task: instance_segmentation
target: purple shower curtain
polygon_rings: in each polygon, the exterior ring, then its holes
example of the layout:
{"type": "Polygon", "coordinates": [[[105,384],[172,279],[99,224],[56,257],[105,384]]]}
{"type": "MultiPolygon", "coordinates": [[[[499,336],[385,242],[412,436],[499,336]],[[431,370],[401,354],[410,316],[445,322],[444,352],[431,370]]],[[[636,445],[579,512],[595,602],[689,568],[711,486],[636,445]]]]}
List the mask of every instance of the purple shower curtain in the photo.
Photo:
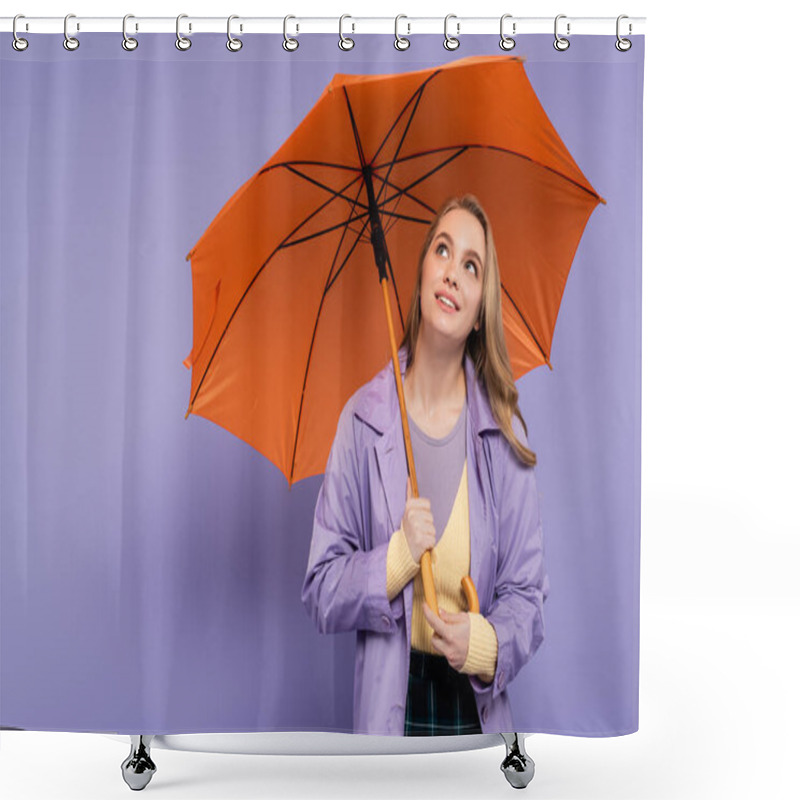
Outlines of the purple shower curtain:
{"type": "MultiPolygon", "coordinates": [[[[472,55],[500,54],[497,35],[463,36],[457,52],[445,52],[440,35],[414,35],[409,51],[397,52],[391,35],[359,35],[350,53],[337,48],[338,34],[304,34],[297,52],[285,53],[280,35],[253,35],[238,54],[226,51],[224,34],[197,35],[190,51],[178,52],[171,34],[147,34],[133,53],[122,50],[118,34],[88,34],[76,52],[66,52],[58,35],[30,35],[26,52],[15,52],[4,35],[0,69],[0,266],[0,726],[34,730],[144,733],[353,730],[354,634],[319,635],[300,602],[321,475],[301,481],[289,491],[281,471],[255,450],[208,420],[185,416],[190,376],[181,363],[192,348],[192,275],[184,257],[225,201],[282,145],[335,73],[386,73],[425,68],[472,55]]],[[[516,730],[588,736],[624,735],[638,729],[641,364],[641,164],[644,37],[634,37],[630,52],[617,51],[614,36],[578,36],[564,53],[554,50],[552,35],[518,36],[516,48],[540,101],[582,171],[606,201],[589,219],[564,292],[551,355],[553,370],[537,369],[518,380],[520,406],[534,452],[550,592],[545,608],[545,642],[508,688],[516,730]]]]}

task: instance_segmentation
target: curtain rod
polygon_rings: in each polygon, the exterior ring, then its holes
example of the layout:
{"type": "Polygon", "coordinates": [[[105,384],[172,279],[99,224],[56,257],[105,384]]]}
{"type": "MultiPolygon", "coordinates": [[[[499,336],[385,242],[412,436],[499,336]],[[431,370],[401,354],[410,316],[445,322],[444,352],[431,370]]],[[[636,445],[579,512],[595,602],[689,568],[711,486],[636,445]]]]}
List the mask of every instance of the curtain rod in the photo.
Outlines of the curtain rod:
{"type": "MultiPolygon", "coordinates": [[[[287,23],[287,32],[292,35],[307,33],[340,33],[340,28],[344,34],[375,33],[394,34],[397,23],[399,35],[408,36],[415,34],[444,33],[445,17],[360,17],[346,15],[340,23],[340,17],[316,17],[292,16],[287,23]]],[[[560,35],[599,34],[615,35],[617,30],[617,17],[573,17],[559,14],[558,28],[560,35]]],[[[460,17],[452,14],[447,25],[450,36],[493,33],[500,33],[500,17],[460,17]]],[[[505,35],[510,36],[539,33],[554,33],[556,17],[514,17],[507,14],[503,27],[505,35]]],[[[73,14],[68,21],[69,34],[122,31],[122,17],[83,17],[73,14]]],[[[237,17],[232,22],[232,31],[239,33],[269,33],[282,34],[284,30],[284,17],[237,17]]],[[[198,33],[226,33],[228,24],[228,17],[200,17],[184,15],[179,24],[183,36],[198,33]]],[[[125,27],[129,35],[136,33],[176,32],[177,17],[140,17],[130,16],[125,27]]],[[[64,33],[65,17],[21,17],[17,21],[17,33],[64,33]]],[[[645,17],[625,17],[620,24],[622,35],[644,34],[645,17]]],[[[0,17],[0,31],[12,32],[13,17],[0,17]]]]}

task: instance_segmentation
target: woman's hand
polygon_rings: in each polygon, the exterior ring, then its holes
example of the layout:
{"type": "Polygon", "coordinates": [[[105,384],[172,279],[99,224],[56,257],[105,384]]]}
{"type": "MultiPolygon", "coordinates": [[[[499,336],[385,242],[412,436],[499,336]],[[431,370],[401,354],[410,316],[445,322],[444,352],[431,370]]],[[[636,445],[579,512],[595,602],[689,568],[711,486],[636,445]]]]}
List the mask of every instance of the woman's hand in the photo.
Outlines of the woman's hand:
{"type": "Polygon", "coordinates": [[[425,551],[434,547],[436,543],[436,537],[429,499],[423,498],[413,498],[410,477],[407,478],[407,495],[404,515],[401,525],[404,534],[411,554],[415,561],[419,563],[422,555],[425,551]]]}
{"type": "Polygon", "coordinates": [[[432,644],[435,649],[447,658],[448,662],[452,668],[458,671],[464,666],[468,653],[470,634],[470,618],[466,612],[450,613],[440,608],[439,612],[442,618],[437,617],[423,600],[423,612],[433,631],[432,644]]]}

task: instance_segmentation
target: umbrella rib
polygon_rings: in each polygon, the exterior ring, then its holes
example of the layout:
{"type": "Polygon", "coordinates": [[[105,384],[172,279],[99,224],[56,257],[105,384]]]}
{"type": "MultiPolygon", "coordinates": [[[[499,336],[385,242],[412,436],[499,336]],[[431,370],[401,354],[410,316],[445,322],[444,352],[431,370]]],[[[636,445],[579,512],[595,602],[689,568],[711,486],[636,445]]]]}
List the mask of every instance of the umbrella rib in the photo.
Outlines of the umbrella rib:
{"type": "MultiPolygon", "coordinates": [[[[388,170],[383,180],[382,185],[377,194],[376,200],[380,206],[380,197],[384,190],[389,177],[394,166],[397,161],[397,156],[407,136],[411,124],[421,101],[423,90],[428,81],[426,80],[417,90],[414,94],[416,98],[413,109],[410,112],[409,117],[402,135],[396,149],[388,170]]],[[[410,99],[390,130],[386,135],[386,137],[376,153],[376,156],[387,140],[391,132],[398,123],[400,118],[409,106],[411,101],[410,99]]],[[[370,163],[374,162],[374,158],[370,163]]],[[[427,79],[430,80],[433,76],[427,79]]]]}
{"type": "MultiPolygon", "coordinates": [[[[338,197],[343,199],[347,202],[354,204],[355,200],[344,195],[343,192],[359,181],[362,177],[358,175],[340,191],[336,192],[297,225],[283,240],[276,249],[276,251],[286,246],[292,236],[321,211],[338,197]]],[[[296,240],[288,244],[293,244],[304,240],[296,240]]],[[[314,234],[306,238],[311,238],[319,234],[314,234]]]]}
{"type": "MultiPolygon", "coordinates": [[[[303,243],[317,237],[338,229],[343,226],[349,225],[352,221],[360,219],[368,215],[368,209],[366,212],[334,225],[317,231],[301,238],[289,241],[288,236],[280,246],[287,247],[303,243]]],[[[349,203],[356,203],[361,209],[367,209],[363,202],[354,201],[342,193],[362,177],[358,176],[342,190],[338,191],[302,174],[296,170],[292,170],[300,177],[308,180],[333,195],[328,202],[338,197],[349,203]]],[[[381,212],[385,215],[411,222],[426,224],[428,220],[417,218],[385,210],[381,212]]],[[[383,202],[387,203],[406,192],[392,183],[393,188],[399,189],[396,194],[383,202]]],[[[299,225],[294,230],[290,236],[297,231],[323,207],[322,206],[299,225]]],[[[409,195],[421,205],[427,208],[426,204],[414,197],[409,195]]]]}
{"type": "Polygon", "coordinates": [[[344,164],[309,160],[293,160],[295,161],[278,162],[274,164],[268,164],[259,171],[258,176],[265,174],[267,172],[280,167],[284,167],[296,165],[321,166],[351,171],[360,172],[358,168],[344,164]]]}
{"type": "MultiPolygon", "coordinates": [[[[397,145],[395,152],[395,157],[392,161],[379,189],[376,198],[376,203],[379,209],[381,208],[381,195],[385,190],[396,161],[397,155],[402,147],[412,123],[417,110],[422,99],[422,91],[428,81],[420,85],[398,115],[375,154],[376,157],[387,141],[392,132],[411,103],[414,98],[416,98],[413,109],[410,114],[401,138],[397,145]]],[[[406,327],[403,322],[403,310],[400,304],[400,294],[397,289],[397,284],[392,266],[392,262],[388,248],[385,249],[387,270],[392,280],[392,288],[397,306],[397,312],[400,319],[400,325],[404,332],[406,327]]],[[[344,95],[347,102],[347,109],[350,115],[350,123],[353,128],[353,133],[356,138],[356,145],[358,148],[358,154],[362,164],[364,164],[364,152],[361,144],[361,140],[350,103],[350,98],[345,87],[344,95]]],[[[393,196],[384,200],[383,203],[385,205],[395,198],[407,192],[399,189],[393,196]]],[[[457,152],[452,158],[448,159],[436,169],[440,169],[447,163],[461,154],[457,152]]],[[[401,215],[391,212],[391,216],[397,219],[405,215],[401,215]]],[[[334,278],[334,282],[344,266],[342,265],[334,278]]],[[[417,181],[407,188],[409,189],[420,181],[417,181]]],[[[412,221],[427,222],[427,220],[414,220],[412,221]]],[[[427,175],[419,179],[424,181],[427,175]]],[[[428,79],[434,78],[432,74],[428,79]]]]}
{"type": "MultiPolygon", "coordinates": [[[[407,190],[398,187],[398,191],[393,195],[383,201],[384,206],[381,210],[382,215],[396,221],[403,220],[424,225],[430,224],[430,220],[426,219],[417,218],[385,209],[385,205],[404,194],[407,194],[407,190]]],[[[400,307],[400,303],[394,276],[392,271],[392,280],[398,305],[398,310],[402,320],[402,312],[400,307]]],[[[319,233],[323,233],[329,231],[350,223],[345,222],[319,233]]],[[[328,285],[333,286],[341,270],[341,267],[328,285]]],[[[356,219],[364,218],[365,214],[359,214],[356,219]]],[[[297,240],[291,243],[292,245],[300,242],[304,240],[297,240]]],[[[321,234],[313,234],[306,238],[310,238],[321,234]]],[[[362,228],[362,233],[366,226],[366,222],[362,228]]],[[[420,201],[419,201],[421,205],[426,205],[420,201]]],[[[391,227],[387,226],[387,232],[391,227]]],[[[435,213],[432,208],[430,212],[435,213]]],[[[412,195],[407,195],[415,199],[412,195]]]]}
{"type": "MultiPolygon", "coordinates": [[[[319,213],[328,205],[338,198],[342,199],[351,205],[351,214],[361,190],[357,193],[356,198],[351,198],[342,193],[361,180],[362,176],[359,174],[340,191],[331,190],[332,196],[296,226],[284,239],[278,246],[276,250],[302,243],[309,240],[349,224],[349,221],[337,224],[329,228],[323,229],[302,238],[289,241],[293,235],[309,222],[311,219],[319,213]]],[[[328,187],[322,186],[322,188],[328,189],[328,187]]],[[[359,205],[363,208],[363,202],[359,205]]],[[[359,218],[364,215],[358,215],[359,218]]]]}
{"type": "MultiPolygon", "coordinates": [[[[429,220],[425,219],[416,219],[406,215],[398,214],[395,210],[399,204],[403,194],[401,192],[396,195],[397,200],[394,204],[394,207],[390,210],[385,207],[390,201],[386,201],[381,212],[387,220],[384,231],[386,236],[391,231],[397,222],[403,219],[409,222],[422,224],[424,225],[429,224],[429,220]]],[[[394,188],[400,188],[393,185],[394,188]]]]}
{"type": "MultiPolygon", "coordinates": [[[[439,69],[434,72],[421,84],[417,88],[400,111],[375,152],[370,162],[373,163],[380,153],[390,136],[392,132],[397,126],[411,104],[416,99],[416,105],[418,107],[422,92],[430,80],[431,80],[443,70],[439,69]]],[[[416,106],[411,117],[416,112],[416,106]]],[[[405,132],[402,138],[405,139],[405,132]]],[[[407,125],[406,132],[409,129],[407,125]]]]}
{"type": "Polygon", "coordinates": [[[346,86],[343,86],[343,90],[346,102],[352,130],[354,135],[355,141],[362,170],[366,165],[363,149],[358,129],[355,123],[355,119],[348,92],[346,86]]]}
{"type": "MultiPolygon", "coordinates": [[[[382,180],[382,184],[376,196],[376,203],[381,212],[381,196],[387,185],[389,177],[397,156],[407,136],[410,127],[420,103],[423,91],[428,82],[442,70],[437,70],[426,79],[413,93],[390,127],[370,162],[370,166],[384,146],[406,112],[413,103],[413,107],[400,140],[395,151],[395,158],[382,180]]],[[[362,168],[366,167],[364,152],[347,88],[343,87],[344,94],[360,161],[362,168]]],[[[403,328],[402,311],[394,273],[391,267],[391,262],[387,248],[386,257],[401,324],[403,328]]],[[[398,191],[393,197],[385,200],[383,206],[403,193],[398,191]]],[[[410,221],[419,222],[428,222],[410,218],[406,218],[410,221]]],[[[342,265],[331,284],[335,281],[344,265],[342,265]]],[[[395,218],[402,217],[391,211],[391,215],[395,218]]]]}
{"type": "MultiPolygon", "coordinates": [[[[327,200],[289,232],[282,242],[277,245],[273,251],[262,264],[256,272],[232,311],[230,316],[215,345],[214,350],[211,355],[193,396],[190,405],[196,401],[206,377],[221,344],[234,318],[253,285],[267,265],[278,252],[286,247],[289,239],[314,216],[336,199],[336,194],[327,200]]],[[[357,175],[352,182],[345,187],[345,190],[361,179],[361,175],[357,175]]],[[[351,213],[355,202],[339,194],[351,204],[351,213]]],[[[321,234],[313,234],[310,238],[321,234]]]]}
{"type": "MultiPolygon", "coordinates": [[[[430,220],[416,218],[401,214],[396,214],[395,212],[383,210],[382,213],[385,217],[389,217],[395,221],[404,220],[410,222],[426,225],[430,223],[430,220]]],[[[346,221],[322,232],[328,232],[337,228],[348,225],[350,221],[346,221]]],[[[328,285],[332,287],[341,271],[341,266],[328,285]]],[[[366,215],[360,214],[352,218],[355,220],[363,219],[366,215]]],[[[358,237],[360,237],[367,226],[365,222],[358,237]]],[[[298,240],[291,243],[291,245],[296,244],[303,240],[298,240]]],[[[318,234],[313,234],[306,238],[312,238],[318,234]]],[[[370,242],[369,238],[365,236],[365,241],[370,242]]],[[[387,230],[391,229],[387,225],[387,230]]],[[[390,202],[388,200],[383,202],[390,202]]]]}
{"type": "MultiPolygon", "coordinates": [[[[342,196],[342,191],[338,190],[319,181],[287,164],[287,169],[295,174],[299,177],[320,188],[330,193],[336,197],[342,197],[348,202],[358,202],[352,198],[342,196]]],[[[352,182],[346,185],[345,190],[361,179],[360,173],[352,182]]],[[[362,202],[358,203],[361,208],[367,209],[368,207],[362,202]]]]}
{"type": "MultiPolygon", "coordinates": [[[[368,222],[368,220],[364,222],[350,251],[347,255],[339,268],[333,276],[329,281],[326,285],[325,293],[326,293],[332,288],[345,266],[356,245],[362,240],[363,233],[367,226],[368,222]]],[[[363,214],[357,217],[353,219],[363,218],[363,214]]],[[[371,242],[367,237],[364,241],[371,242]]]]}
{"type": "MultiPolygon", "coordinates": [[[[482,145],[465,144],[451,145],[421,151],[403,156],[374,166],[374,170],[378,170],[383,169],[391,166],[395,163],[399,163],[413,159],[419,158],[428,155],[432,155],[438,153],[456,150],[462,151],[468,149],[476,147],[483,147],[482,145]]],[[[516,155],[513,151],[508,151],[516,155]]]]}
{"type": "Polygon", "coordinates": [[[286,241],[279,246],[282,248],[286,248],[298,245],[326,234],[342,228],[346,228],[354,221],[358,221],[365,218],[368,219],[368,212],[357,215],[329,227],[317,231],[301,238],[290,241],[286,241]]]}
{"type": "MultiPolygon", "coordinates": [[[[396,163],[445,151],[461,148],[459,155],[466,150],[474,150],[485,149],[505,153],[522,159],[567,181],[599,201],[605,204],[605,200],[599,195],[576,180],[567,176],[555,169],[535,159],[512,150],[493,145],[465,144],[436,148],[404,156],[374,167],[375,170],[393,166],[396,163]]],[[[449,162],[443,162],[442,166],[449,162]]],[[[420,181],[416,181],[412,186],[420,181]]]]}
{"type": "MultiPolygon", "coordinates": [[[[350,219],[327,228],[319,230],[307,236],[289,241],[289,236],[281,243],[280,247],[288,247],[303,243],[342,227],[347,227],[355,219],[362,219],[366,214],[360,214],[353,218],[352,211],[356,205],[363,209],[368,210],[364,203],[358,201],[358,194],[355,199],[348,197],[342,193],[363,177],[359,174],[355,179],[345,186],[343,190],[337,190],[318,181],[293,168],[287,163],[287,168],[299,177],[306,180],[333,195],[328,201],[328,203],[336,198],[340,198],[351,204],[351,215],[350,219]]],[[[305,223],[324,206],[322,206],[294,229],[293,233],[302,228],[305,223]]]]}
{"type": "MultiPolygon", "coordinates": [[[[353,221],[358,221],[368,217],[367,213],[356,214],[351,220],[345,220],[329,227],[317,231],[301,238],[289,241],[284,240],[278,248],[286,248],[297,245],[331,232],[347,226],[353,221]]],[[[382,212],[385,216],[416,223],[425,224],[429,223],[429,220],[416,218],[390,211],[382,212]]],[[[365,223],[364,228],[367,228],[365,223]]]]}
{"type": "MultiPolygon", "coordinates": [[[[330,277],[333,270],[348,228],[345,226],[332,262],[325,288],[321,296],[308,353],[301,394],[297,422],[295,430],[295,437],[290,468],[289,483],[291,487],[297,453],[300,426],[311,359],[312,354],[322,310],[325,300],[331,286],[330,277]]],[[[344,267],[352,254],[360,239],[361,234],[359,233],[336,274],[338,275],[344,267]]],[[[351,221],[356,201],[354,200],[351,206],[351,221]]],[[[366,223],[362,227],[362,234],[366,223]]]]}
{"type": "MultiPolygon", "coordinates": [[[[376,197],[376,203],[383,216],[391,216],[396,220],[400,218],[394,211],[390,212],[386,211],[385,206],[394,199],[398,198],[395,208],[399,205],[400,199],[404,194],[418,203],[434,214],[435,210],[420,200],[389,181],[390,175],[420,104],[423,92],[429,81],[442,70],[438,70],[433,73],[418,87],[398,114],[372,158],[370,162],[372,164],[385,145],[394,130],[413,103],[413,107],[409,115],[402,135],[396,149],[389,169],[383,177],[382,182],[376,197]],[[382,201],[381,197],[386,189],[387,185],[396,190],[393,196],[382,201]]],[[[388,270],[391,277],[401,325],[404,331],[403,315],[394,273],[391,267],[391,261],[387,248],[386,255],[388,270]]],[[[407,220],[427,224],[429,220],[417,220],[403,216],[407,220]]],[[[387,224],[384,236],[392,226],[387,224]]]]}
{"type": "Polygon", "coordinates": [[[406,194],[414,199],[412,195],[408,194],[408,190],[419,184],[444,167],[449,163],[464,153],[468,148],[465,146],[444,161],[437,165],[427,173],[421,176],[406,187],[404,188],[398,188],[398,192],[388,198],[383,202],[388,203],[401,193],[406,194]]]}
{"type": "MultiPolygon", "coordinates": [[[[380,202],[383,204],[387,204],[393,200],[404,195],[421,206],[432,214],[435,214],[436,210],[427,203],[418,197],[412,194],[408,191],[409,187],[403,188],[394,182],[388,181],[388,176],[386,182],[392,189],[396,190],[395,194],[380,202]]],[[[411,218],[400,215],[396,215],[409,221],[420,222],[425,222],[425,220],[411,218]]],[[[384,213],[390,213],[394,214],[394,212],[381,212],[384,213]]]]}
{"type": "Polygon", "coordinates": [[[368,218],[368,212],[359,214],[354,217],[335,224],[331,226],[321,229],[305,236],[291,241],[284,241],[279,248],[286,248],[298,245],[319,237],[342,228],[347,228],[352,221],[368,218]]]}
{"type": "Polygon", "coordinates": [[[501,280],[501,288],[510,302],[513,306],[528,331],[529,334],[539,349],[545,362],[548,363],[548,357],[533,331],[517,305],[501,280]]]}

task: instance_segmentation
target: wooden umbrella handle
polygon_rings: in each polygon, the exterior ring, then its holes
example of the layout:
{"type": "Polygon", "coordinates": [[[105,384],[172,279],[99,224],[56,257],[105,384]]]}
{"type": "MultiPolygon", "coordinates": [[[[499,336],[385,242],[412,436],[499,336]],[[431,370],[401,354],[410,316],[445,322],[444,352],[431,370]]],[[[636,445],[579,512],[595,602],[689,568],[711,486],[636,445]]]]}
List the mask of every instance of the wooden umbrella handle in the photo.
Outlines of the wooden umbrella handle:
{"type": "Polygon", "coordinates": [[[420,560],[420,564],[425,600],[434,613],[439,617],[439,611],[434,579],[432,569],[431,551],[429,550],[423,553],[420,560]]]}
{"type": "MultiPolygon", "coordinates": [[[[425,600],[434,613],[439,617],[439,612],[432,567],[431,550],[425,550],[420,559],[421,575],[425,600]]],[[[412,493],[414,498],[419,498],[416,474],[407,426],[407,419],[405,414],[404,401],[401,401],[405,444],[409,464],[412,493]]]]}
{"type": "MultiPolygon", "coordinates": [[[[381,281],[391,345],[397,392],[400,406],[403,432],[407,461],[413,497],[419,497],[416,473],[413,456],[401,375],[392,319],[387,278],[383,277],[381,281]]],[[[422,555],[420,561],[421,571],[425,600],[434,613],[439,617],[439,612],[433,576],[430,551],[425,551],[422,555]]]]}
{"type": "MultiPolygon", "coordinates": [[[[405,447],[413,497],[419,497],[418,487],[409,429],[402,381],[392,320],[388,289],[388,282],[386,278],[382,278],[381,282],[390,337],[396,385],[400,407],[405,447]]],[[[421,574],[425,601],[438,617],[439,612],[432,567],[431,554],[429,549],[423,553],[420,560],[421,574]]],[[[469,612],[479,613],[479,601],[476,589],[473,582],[469,576],[465,576],[462,580],[461,584],[467,600],[469,612]]]]}
{"type": "Polygon", "coordinates": [[[480,609],[478,596],[476,588],[470,576],[464,576],[461,581],[461,585],[467,600],[469,612],[480,613],[480,609]]]}

